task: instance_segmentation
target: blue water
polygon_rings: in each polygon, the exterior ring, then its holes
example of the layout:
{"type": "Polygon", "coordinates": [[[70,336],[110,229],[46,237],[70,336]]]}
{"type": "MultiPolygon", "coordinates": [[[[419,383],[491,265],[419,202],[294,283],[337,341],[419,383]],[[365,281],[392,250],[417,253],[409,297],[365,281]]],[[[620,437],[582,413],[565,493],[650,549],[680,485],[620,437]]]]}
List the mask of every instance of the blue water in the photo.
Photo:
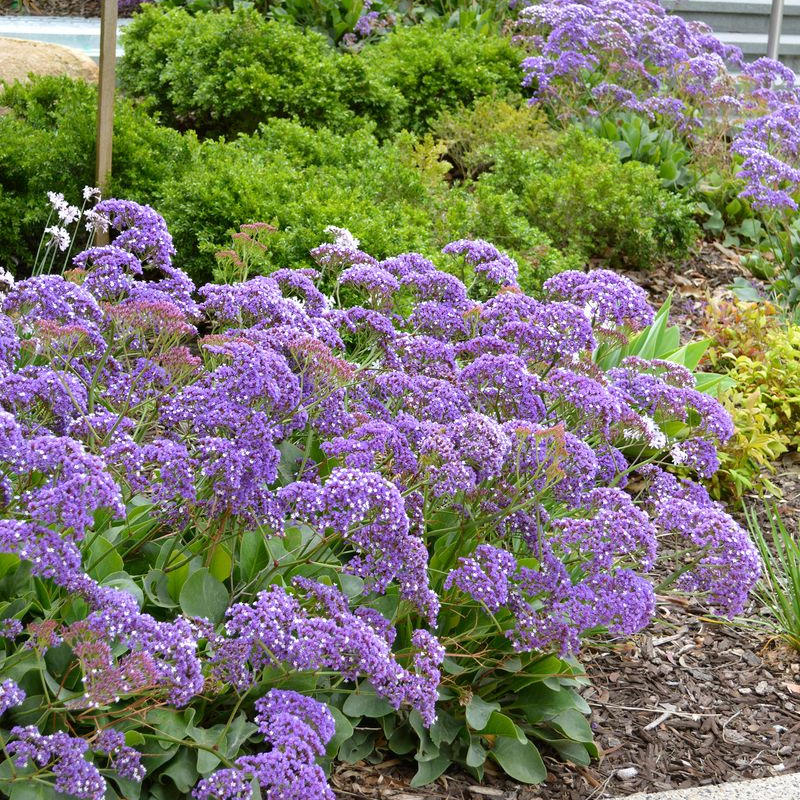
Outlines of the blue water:
{"type": "MultiPolygon", "coordinates": [[[[100,18],[28,16],[0,16],[0,37],[34,40],[59,44],[81,50],[95,60],[99,60],[100,36],[100,18]]],[[[118,26],[118,34],[121,27],[128,23],[130,19],[121,19],[118,26]]],[[[123,52],[117,37],[117,56],[121,56],[123,52]]],[[[0,57],[2,57],[2,45],[0,45],[0,57]]]]}

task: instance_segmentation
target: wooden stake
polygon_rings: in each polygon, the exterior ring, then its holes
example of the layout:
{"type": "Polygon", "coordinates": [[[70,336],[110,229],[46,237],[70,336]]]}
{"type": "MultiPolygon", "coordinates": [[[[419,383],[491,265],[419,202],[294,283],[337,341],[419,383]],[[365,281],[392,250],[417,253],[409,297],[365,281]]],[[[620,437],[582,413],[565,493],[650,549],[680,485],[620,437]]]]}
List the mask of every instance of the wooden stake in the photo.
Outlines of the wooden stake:
{"type": "MultiPolygon", "coordinates": [[[[112,164],[113,121],[115,86],[117,11],[117,0],[102,0],[101,9],[101,27],[96,146],[96,183],[105,198],[110,185],[112,164]]],[[[108,244],[108,234],[98,231],[95,242],[99,245],[108,244]]]]}

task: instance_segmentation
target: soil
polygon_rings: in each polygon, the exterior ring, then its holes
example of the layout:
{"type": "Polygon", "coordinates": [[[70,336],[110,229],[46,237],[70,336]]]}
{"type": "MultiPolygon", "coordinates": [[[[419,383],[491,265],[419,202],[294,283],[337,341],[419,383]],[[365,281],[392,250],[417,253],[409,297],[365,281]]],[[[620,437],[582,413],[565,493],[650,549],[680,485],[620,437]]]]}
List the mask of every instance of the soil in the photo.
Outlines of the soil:
{"type": "MultiPolygon", "coordinates": [[[[625,642],[583,649],[582,662],[593,685],[583,692],[592,709],[591,721],[602,757],[587,768],[562,763],[544,754],[549,776],[542,786],[523,786],[489,771],[481,785],[465,774],[449,773],[421,790],[408,788],[414,767],[396,760],[376,765],[340,765],[331,779],[340,800],[388,798],[395,800],[607,800],[633,794],[767,777],[800,770],[800,656],[774,636],[765,613],[755,602],[735,624],[711,616],[705,607],[681,597],[659,597],[655,622],[644,632],[625,642]]],[[[703,243],[696,254],[679,270],[668,265],[643,273],[626,273],[647,290],[656,308],[673,291],[671,322],[680,325],[684,342],[699,337],[708,300],[732,297],[729,287],[737,277],[752,278],[740,265],[737,253],[716,243],[703,243]]],[[[788,530],[800,530],[800,454],[788,453],[777,463],[774,481],[784,495],[776,504],[788,530]]],[[[745,499],[765,517],[764,504],[754,497],[745,499]]]]}

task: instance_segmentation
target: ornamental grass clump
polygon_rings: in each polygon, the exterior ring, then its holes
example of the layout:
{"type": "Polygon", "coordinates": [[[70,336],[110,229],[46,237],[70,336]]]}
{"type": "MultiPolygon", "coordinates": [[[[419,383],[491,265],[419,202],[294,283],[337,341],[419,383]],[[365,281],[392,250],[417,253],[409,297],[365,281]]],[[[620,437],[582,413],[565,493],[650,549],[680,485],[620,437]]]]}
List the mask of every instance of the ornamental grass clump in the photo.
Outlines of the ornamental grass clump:
{"type": "Polygon", "coordinates": [[[0,319],[0,647],[0,735],[8,758],[0,768],[0,790],[12,796],[34,782],[85,800],[190,796],[200,799],[333,797],[324,772],[329,760],[416,754],[415,786],[431,781],[456,761],[481,778],[488,758],[517,780],[537,783],[546,776],[537,743],[578,764],[597,754],[578,689],[585,682],[578,659],[582,637],[626,636],[644,628],[654,613],[656,582],[706,596],[718,614],[738,614],[760,572],[756,552],[745,533],[696,481],[670,473],[708,475],[733,427],[719,403],[697,389],[691,371],[673,362],[627,354],[655,319],[642,290],[611,271],[562,273],[546,282],[544,300],[520,292],[515,261],[485,241],[453,241],[445,253],[469,267],[469,284],[411,252],[377,262],[342,228],[312,253],[320,269],[279,270],[268,276],[197,289],[172,263],[174,248],[165,223],[152,208],[106,199],[93,208],[92,223],[109,227],[112,243],[81,252],[67,274],[33,277],[5,288],[0,319]],[[316,284],[333,279],[346,303],[322,294],[316,284]]]}

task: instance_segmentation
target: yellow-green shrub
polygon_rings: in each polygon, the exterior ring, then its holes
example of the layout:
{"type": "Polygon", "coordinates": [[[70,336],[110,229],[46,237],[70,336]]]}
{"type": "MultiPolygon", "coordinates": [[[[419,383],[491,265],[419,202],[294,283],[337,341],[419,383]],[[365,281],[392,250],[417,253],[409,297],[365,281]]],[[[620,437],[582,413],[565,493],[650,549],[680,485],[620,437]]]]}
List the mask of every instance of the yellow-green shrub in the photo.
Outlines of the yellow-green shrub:
{"type": "Polygon", "coordinates": [[[772,470],[772,463],[784,452],[800,446],[800,326],[783,322],[775,308],[768,303],[748,304],[723,302],[711,305],[706,332],[714,342],[708,353],[714,371],[725,373],[737,383],[723,395],[723,402],[733,418],[736,432],[721,454],[721,470],[715,478],[715,489],[720,493],[732,491],[737,494],[750,490],[778,492],[766,474],[772,470]]]}

